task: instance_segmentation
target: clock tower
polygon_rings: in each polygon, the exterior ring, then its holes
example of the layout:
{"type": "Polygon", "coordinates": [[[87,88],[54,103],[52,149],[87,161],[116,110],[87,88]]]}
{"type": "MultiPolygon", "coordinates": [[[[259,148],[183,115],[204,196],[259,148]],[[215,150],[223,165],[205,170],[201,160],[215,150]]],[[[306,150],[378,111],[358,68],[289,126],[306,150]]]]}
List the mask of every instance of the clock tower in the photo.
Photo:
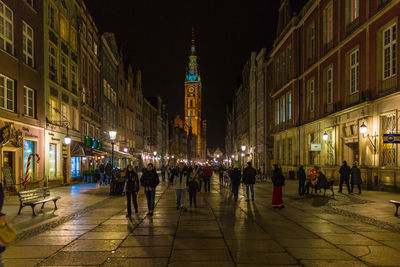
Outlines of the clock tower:
{"type": "Polygon", "coordinates": [[[200,137],[202,136],[201,125],[201,113],[202,85],[200,75],[198,68],[195,46],[194,30],[192,30],[192,37],[188,68],[186,73],[185,84],[185,121],[187,126],[190,126],[185,128],[188,135],[189,133],[189,127],[191,127],[193,137],[197,139],[196,146],[196,153],[199,157],[201,154],[201,145],[204,140],[200,137]]]}

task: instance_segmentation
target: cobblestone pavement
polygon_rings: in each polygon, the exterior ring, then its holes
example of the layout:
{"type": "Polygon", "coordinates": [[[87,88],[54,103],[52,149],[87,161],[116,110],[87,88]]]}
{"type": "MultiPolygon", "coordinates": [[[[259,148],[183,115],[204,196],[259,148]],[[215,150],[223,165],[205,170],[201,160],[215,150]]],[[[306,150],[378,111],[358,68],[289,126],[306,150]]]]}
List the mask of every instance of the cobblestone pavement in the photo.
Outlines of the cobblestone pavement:
{"type": "MultiPolygon", "coordinates": [[[[198,208],[190,208],[186,211],[176,209],[174,192],[164,184],[158,188],[156,199],[157,203],[154,217],[145,216],[145,201],[142,191],[139,198],[140,213],[130,221],[125,218],[124,198],[111,198],[77,217],[54,228],[18,242],[7,249],[3,256],[6,266],[159,266],[290,266],[400,266],[400,234],[393,229],[389,229],[347,214],[343,215],[328,210],[351,204],[352,199],[345,196],[338,196],[336,200],[328,198],[317,200],[328,205],[316,205],[314,198],[300,199],[293,192],[294,185],[289,182],[285,194],[286,208],[279,210],[271,208],[271,187],[269,183],[256,185],[256,202],[246,202],[242,196],[235,204],[228,188],[218,185],[214,178],[211,193],[202,193],[198,195],[198,208]],[[335,205],[329,205],[334,201],[335,205]]],[[[366,197],[353,203],[363,206],[373,203],[366,197]]]]}

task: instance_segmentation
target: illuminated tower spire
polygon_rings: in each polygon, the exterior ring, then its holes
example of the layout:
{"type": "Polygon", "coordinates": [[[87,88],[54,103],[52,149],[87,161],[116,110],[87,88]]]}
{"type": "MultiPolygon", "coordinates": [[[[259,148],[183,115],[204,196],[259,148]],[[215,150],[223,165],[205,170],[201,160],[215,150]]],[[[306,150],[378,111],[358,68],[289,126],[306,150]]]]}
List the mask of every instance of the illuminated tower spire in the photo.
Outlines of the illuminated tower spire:
{"type": "Polygon", "coordinates": [[[196,53],[195,48],[195,30],[193,26],[192,31],[192,36],[191,51],[191,56],[195,56],[195,51],[196,53]]]}
{"type": "Polygon", "coordinates": [[[193,27],[192,29],[192,33],[191,48],[190,52],[188,69],[186,77],[186,81],[196,81],[200,82],[200,77],[198,69],[197,59],[195,45],[195,31],[193,27]]]}

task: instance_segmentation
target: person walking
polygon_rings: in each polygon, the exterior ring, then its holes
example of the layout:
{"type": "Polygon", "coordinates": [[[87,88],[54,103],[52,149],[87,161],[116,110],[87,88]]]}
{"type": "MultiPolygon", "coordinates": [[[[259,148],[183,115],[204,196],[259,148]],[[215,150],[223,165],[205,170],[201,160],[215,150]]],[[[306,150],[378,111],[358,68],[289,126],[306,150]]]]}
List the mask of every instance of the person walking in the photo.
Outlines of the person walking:
{"type": "Polygon", "coordinates": [[[249,191],[251,191],[251,198],[253,202],[254,200],[254,186],[256,178],[256,169],[253,168],[251,162],[248,162],[246,167],[243,172],[243,183],[245,184],[246,188],[246,194],[247,198],[246,200],[248,203],[250,195],[249,191]]]}
{"type": "Polygon", "coordinates": [[[305,194],[305,186],[306,176],[305,171],[302,165],[301,165],[298,170],[297,172],[297,176],[299,183],[299,185],[298,192],[300,196],[305,194]]]}
{"type": "Polygon", "coordinates": [[[170,178],[169,179],[171,184],[172,182],[176,195],[176,207],[178,211],[181,207],[184,211],[185,209],[185,200],[186,190],[188,185],[188,181],[190,173],[189,172],[187,168],[186,170],[184,163],[180,162],[177,169],[175,169],[172,173],[170,178]]]}
{"type": "Polygon", "coordinates": [[[106,185],[109,184],[112,178],[112,175],[113,167],[110,161],[109,160],[105,168],[106,179],[105,183],[106,185]]]}
{"type": "Polygon", "coordinates": [[[362,185],[361,173],[360,169],[357,166],[357,162],[354,162],[351,171],[351,193],[353,193],[354,187],[354,185],[357,185],[359,192],[357,193],[361,194],[361,183],[362,185]]]}
{"type": "Polygon", "coordinates": [[[126,195],[127,201],[127,213],[126,218],[130,218],[132,213],[131,208],[131,200],[132,200],[136,215],[138,212],[137,195],[139,191],[139,179],[137,174],[134,170],[132,166],[133,165],[129,165],[128,164],[127,169],[125,176],[125,186],[124,190],[126,195]]]}
{"type": "Polygon", "coordinates": [[[224,168],[222,164],[221,164],[218,169],[219,179],[220,186],[221,185],[223,185],[224,180],[223,182],[224,168]]]}
{"type": "Polygon", "coordinates": [[[161,168],[161,171],[162,181],[165,181],[166,171],[166,166],[163,164],[161,168]]]}
{"type": "Polygon", "coordinates": [[[105,173],[105,167],[103,162],[101,162],[101,164],[99,166],[99,177],[100,175],[99,185],[102,185],[104,179],[105,173]]]}
{"type": "Polygon", "coordinates": [[[155,203],[155,199],[156,187],[158,186],[159,182],[159,178],[157,173],[152,163],[149,163],[146,169],[143,169],[143,173],[140,180],[142,187],[144,187],[149,211],[146,215],[152,216],[153,214],[155,203]]]}
{"type": "Polygon", "coordinates": [[[338,193],[342,193],[342,189],[343,183],[346,183],[347,188],[349,195],[351,192],[351,190],[349,184],[349,180],[351,172],[351,170],[349,166],[348,166],[346,161],[343,161],[343,165],[341,167],[339,171],[340,175],[340,184],[338,193]]]}
{"type": "Polygon", "coordinates": [[[236,165],[233,170],[231,170],[230,174],[230,178],[232,186],[232,192],[234,196],[234,201],[236,202],[238,199],[238,192],[242,176],[242,175],[240,171],[236,165]]]}
{"type": "Polygon", "coordinates": [[[192,172],[189,177],[188,186],[189,197],[190,207],[192,207],[192,203],[193,203],[195,208],[197,208],[197,203],[196,196],[198,190],[199,192],[199,173],[196,169],[196,171],[192,172]]]}
{"type": "Polygon", "coordinates": [[[272,204],[273,208],[284,208],[284,206],[282,196],[282,187],[283,187],[285,183],[285,179],[283,175],[282,171],[278,166],[276,163],[274,166],[273,174],[271,179],[273,183],[274,188],[273,191],[272,204]]]}
{"type": "Polygon", "coordinates": [[[205,193],[210,192],[210,181],[213,174],[213,172],[209,166],[210,165],[206,165],[203,170],[204,183],[205,193]]]}

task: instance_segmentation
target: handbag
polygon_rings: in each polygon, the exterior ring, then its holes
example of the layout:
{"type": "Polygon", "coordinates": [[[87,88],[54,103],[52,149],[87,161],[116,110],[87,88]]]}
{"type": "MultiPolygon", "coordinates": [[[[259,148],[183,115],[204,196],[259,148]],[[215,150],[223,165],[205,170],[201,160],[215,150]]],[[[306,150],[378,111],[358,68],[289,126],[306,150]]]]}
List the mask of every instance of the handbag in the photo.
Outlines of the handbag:
{"type": "Polygon", "coordinates": [[[5,217],[7,217],[4,215],[2,216],[0,216],[0,246],[2,246],[4,247],[12,242],[16,237],[16,233],[15,229],[10,226],[7,222],[5,217]]]}

